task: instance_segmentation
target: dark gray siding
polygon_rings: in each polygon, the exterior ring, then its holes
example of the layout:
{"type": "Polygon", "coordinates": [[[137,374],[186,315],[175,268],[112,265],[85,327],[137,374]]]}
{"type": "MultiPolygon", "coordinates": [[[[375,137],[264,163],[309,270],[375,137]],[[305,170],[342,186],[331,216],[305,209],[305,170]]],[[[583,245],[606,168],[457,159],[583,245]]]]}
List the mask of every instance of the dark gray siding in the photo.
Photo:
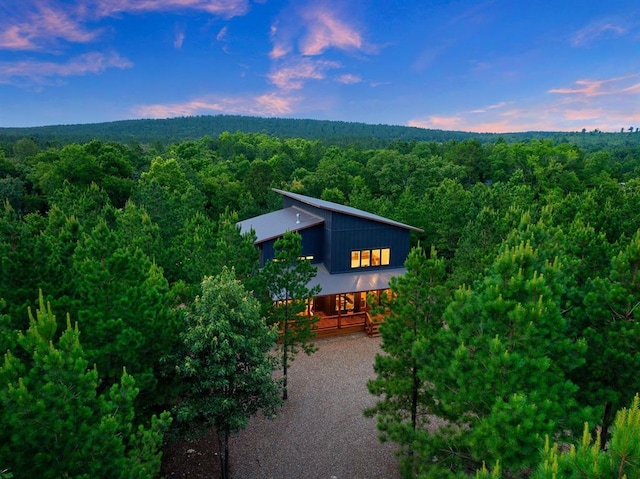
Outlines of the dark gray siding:
{"type": "MultiPolygon", "coordinates": [[[[330,211],[307,204],[285,196],[283,200],[284,208],[295,206],[309,213],[324,219],[324,226],[309,228],[308,232],[319,235],[323,227],[322,237],[323,261],[325,266],[330,273],[354,272],[351,266],[351,250],[357,250],[383,248],[390,248],[391,256],[389,265],[364,268],[362,270],[388,269],[403,267],[409,252],[410,238],[410,233],[408,229],[334,211],[330,211]]],[[[303,237],[303,243],[312,239],[303,237]]]]}
{"type": "MultiPolygon", "coordinates": [[[[323,251],[323,227],[321,225],[298,231],[302,238],[302,256],[314,256],[312,263],[320,263],[324,260],[323,251]]],[[[275,254],[274,245],[278,238],[275,238],[264,242],[260,244],[261,250],[260,265],[262,268],[267,261],[273,259],[275,254]]]]}
{"type": "Polygon", "coordinates": [[[351,250],[357,250],[383,248],[390,248],[390,265],[362,268],[367,270],[396,268],[403,267],[409,251],[410,238],[408,230],[401,228],[351,216],[333,213],[330,249],[332,253],[330,264],[325,260],[325,264],[330,273],[351,272],[355,271],[351,268],[351,250]]]}

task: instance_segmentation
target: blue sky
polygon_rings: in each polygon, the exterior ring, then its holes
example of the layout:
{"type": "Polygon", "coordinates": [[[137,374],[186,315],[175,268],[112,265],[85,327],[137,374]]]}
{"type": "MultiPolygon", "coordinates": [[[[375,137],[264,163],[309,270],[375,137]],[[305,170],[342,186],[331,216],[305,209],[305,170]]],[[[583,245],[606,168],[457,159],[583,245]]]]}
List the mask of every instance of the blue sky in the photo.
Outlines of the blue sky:
{"type": "Polygon", "coordinates": [[[594,130],[612,131],[640,126],[640,5],[637,1],[569,0],[420,1],[402,0],[0,0],[0,126],[31,126],[214,114],[230,114],[353,121],[481,132],[594,130]]]}

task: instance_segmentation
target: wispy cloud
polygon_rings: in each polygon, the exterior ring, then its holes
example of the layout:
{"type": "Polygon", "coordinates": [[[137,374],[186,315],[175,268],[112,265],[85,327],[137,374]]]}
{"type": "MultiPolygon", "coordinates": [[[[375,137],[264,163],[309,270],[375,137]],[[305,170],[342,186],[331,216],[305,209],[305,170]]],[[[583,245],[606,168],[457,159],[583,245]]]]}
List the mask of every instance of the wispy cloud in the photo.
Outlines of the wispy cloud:
{"type": "Polygon", "coordinates": [[[72,9],[62,7],[58,5],[49,5],[44,1],[29,8],[28,1],[24,8],[17,14],[5,16],[0,22],[0,49],[17,50],[39,50],[51,47],[52,42],[63,41],[73,43],[86,43],[94,40],[102,32],[98,30],[91,30],[86,28],[81,20],[72,9]]]}
{"type": "Polygon", "coordinates": [[[471,113],[477,113],[475,114],[485,113],[492,110],[501,109],[509,105],[512,102],[507,102],[503,101],[495,104],[489,105],[479,109],[473,110],[471,110],[471,113]]]}
{"type": "Polygon", "coordinates": [[[182,46],[185,38],[185,34],[184,31],[178,31],[175,36],[173,44],[175,48],[180,49],[182,46]]]}
{"type": "Polygon", "coordinates": [[[72,58],[63,63],[40,61],[25,61],[10,63],[5,62],[0,64],[0,83],[15,83],[20,79],[28,78],[36,82],[41,82],[50,77],[62,77],[75,76],[89,74],[98,74],[110,68],[116,68],[123,69],[132,67],[133,63],[114,52],[108,53],[93,52],[72,58]]]}
{"type": "Polygon", "coordinates": [[[575,33],[571,39],[572,46],[577,47],[588,45],[597,40],[604,38],[617,38],[624,35],[629,31],[627,27],[621,24],[621,20],[617,20],[615,21],[600,21],[594,22],[586,26],[575,33]]]}
{"type": "Polygon", "coordinates": [[[306,23],[307,34],[301,39],[300,46],[300,50],[303,55],[319,55],[327,49],[331,47],[346,50],[357,50],[363,48],[363,41],[361,33],[345,21],[337,17],[335,11],[331,10],[325,6],[321,5],[314,5],[302,11],[302,17],[306,23]]]}
{"type": "Polygon", "coordinates": [[[568,95],[588,97],[593,97],[607,95],[634,95],[640,93],[640,74],[631,74],[607,79],[594,80],[586,79],[580,79],[575,81],[575,87],[571,88],[564,87],[562,88],[556,88],[549,90],[550,93],[568,95]]]}
{"type": "Polygon", "coordinates": [[[500,133],[522,131],[579,131],[585,128],[589,130],[616,131],[631,124],[640,126],[640,111],[637,107],[640,102],[640,74],[630,74],[608,79],[594,80],[577,80],[574,88],[557,88],[549,90],[545,96],[528,101],[524,100],[519,102],[505,101],[482,108],[439,115],[429,115],[409,120],[408,125],[426,128],[480,132],[493,132],[500,133]]]}
{"type": "Polygon", "coordinates": [[[269,80],[280,89],[285,90],[297,90],[302,88],[306,80],[323,80],[326,76],[326,70],[337,68],[341,65],[339,63],[330,61],[314,60],[306,58],[299,58],[299,59],[289,62],[284,66],[274,69],[268,76],[269,80]]]}
{"type": "Polygon", "coordinates": [[[287,9],[283,12],[278,20],[271,25],[271,38],[273,45],[270,55],[271,59],[279,59],[289,54],[299,54],[305,56],[317,56],[330,49],[335,49],[345,51],[373,51],[373,47],[367,44],[364,39],[363,34],[355,25],[353,21],[346,20],[347,14],[343,13],[344,6],[339,4],[332,4],[325,0],[324,1],[310,2],[300,7],[287,9]]]}
{"type": "Polygon", "coordinates": [[[243,15],[247,13],[249,9],[248,0],[99,0],[96,7],[96,11],[99,16],[110,16],[122,13],[149,12],[173,10],[192,10],[203,11],[212,14],[228,18],[243,15]]]}
{"type": "Polygon", "coordinates": [[[223,97],[209,96],[195,99],[180,103],[145,105],[140,105],[134,108],[132,112],[135,117],[154,118],[165,118],[203,114],[214,112],[230,114],[240,114],[266,116],[273,116],[290,114],[300,99],[295,97],[285,96],[278,93],[270,93],[255,96],[239,97],[223,97]]]}
{"type": "Polygon", "coordinates": [[[341,83],[346,84],[356,84],[362,82],[362,78],[356,75],[350,74],[343,74],[338,77],[338,81],[341,83]]]}
{"type": "Polygon", "coordinates": [[[248,0],[96,0],[89,8],[83,1],[69,2],[56,2],[52,0],[22,0],[20,6],[4,16],[0,16],[0,49],[36,51],[43,50],[49,51],[55,43],[90,43],[102,34],[102,29],[92,26],[92,22],[96,22],[106,17],[113,17],[125,13],[142,13],[187,10],[201,11],[217,16],[228,18],[246,14],[249,9],[248,0]]]}

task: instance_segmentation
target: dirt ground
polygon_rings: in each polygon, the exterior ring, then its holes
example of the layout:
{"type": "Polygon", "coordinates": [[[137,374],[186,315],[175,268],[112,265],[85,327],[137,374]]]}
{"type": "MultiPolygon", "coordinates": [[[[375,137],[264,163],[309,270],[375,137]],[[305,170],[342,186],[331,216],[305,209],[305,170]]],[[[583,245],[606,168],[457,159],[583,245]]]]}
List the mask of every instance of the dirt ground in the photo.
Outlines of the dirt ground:
{"type": "Polygon", "coordinates": [[[189,478],[198,478],[216,479],[220,477],[220,469],[219,456],[217,455],[218,447],[217,437],[214,430],[210,430],[206,435],[189,441],[184,440],[173,443],[167,444],[163,450],[161,473],[161,477],[168,479],[189,478]]]}

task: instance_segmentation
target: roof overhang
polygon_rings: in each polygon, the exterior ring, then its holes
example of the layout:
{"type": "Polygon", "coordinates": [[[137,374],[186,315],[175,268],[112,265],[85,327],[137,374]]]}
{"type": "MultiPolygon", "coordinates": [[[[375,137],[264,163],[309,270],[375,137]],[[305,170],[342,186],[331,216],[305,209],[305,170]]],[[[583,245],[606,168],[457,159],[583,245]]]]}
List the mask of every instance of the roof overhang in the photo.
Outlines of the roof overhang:
{"type": "Polygon", "coordinates": [[[405,275],[406,269],[402,268],[385,269],[373,271],[361,271],[336,274],[330,274],[324,265],[314,265],[317,266],[317,273],[315,278],[310,281],[307,287],[321,286],[320,296],[344,293],[350,293],[372,291],[384,289],[388,288],[390,279],[395,276],[405,275]]]}
{"type": "Polygon", "coordinates": [[[242,221],[238,223],[242,234],[249,233],[252,228],[255,232],[257,238],[254,244],[259,244],[279,237],[290,231],[299,231],[324,223],[323,219],[300,209],[295,207],[289,207],[242,221]]]}

